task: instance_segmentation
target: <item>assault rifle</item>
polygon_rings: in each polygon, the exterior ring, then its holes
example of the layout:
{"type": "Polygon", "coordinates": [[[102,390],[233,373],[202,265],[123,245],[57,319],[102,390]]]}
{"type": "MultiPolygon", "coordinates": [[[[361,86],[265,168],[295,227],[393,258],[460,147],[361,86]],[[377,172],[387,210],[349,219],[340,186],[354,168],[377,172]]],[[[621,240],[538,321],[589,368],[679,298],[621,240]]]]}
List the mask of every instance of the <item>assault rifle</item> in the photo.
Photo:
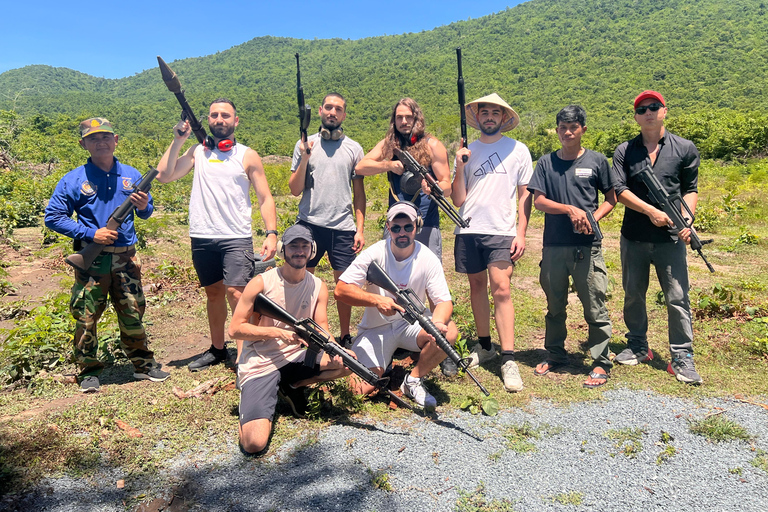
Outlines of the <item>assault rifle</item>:
{"type": "MultiPolygon", "coordinates": [[[[196,117],[191,107],[188,103],[185,97],[184,91],[177,76],[159,55],[157,57],[163,80],[166,86],[176,97],[182,109],[182,119],[188,121],[193,132],[199,143],[203,144],[206,138],[206,132],[204,128],[196,117]]],[[[179,135],[184,134],[181,131],[179,135]]]]}
{"type": "MultiPolygon", "coordinates": [[[[585,210],[586,215],[591,227],[592,233],[597,241],[603,241],[603,235],[599,227],[598,223],[595,219],[593,213],[589,210],[585,210]]],[[[579,233],[575,228],[574,226],[574,233],[579,233]]]]}
{"type": "Polygon", "coordinates": [[[437,344],[457,366],[465,371],[472,379],[486,396],[490,395],[486,388],[482,385],[468,368],[471,358],[462,359],[435,325],[424,313],[426,308],[423,303],[411,289],[401,290],[385,271],[374,261],[368,267],[366,280],[394,295],[396,303],[405,310],[401,315],[410,324],[418,323],[426,332],[434,338],[437,344]]]}
{"type": "Polygon", "coordinates": [[[690,228],[691,234],[691,240],[690,245],[693,250],[696,250],[712,274],[715,270],[705,257],[702,251],[702,246],[712,242],[712,239],[702,241],[698,236],[693,226],[694,222],[694,215],[679,193],[671,195],[665,190],[654,174],[652,168],[648,165],[635,174],[646,186],[653,201],[672,221],[674,226],[668,229],[672,234],[677,235],[683,228],[690,228]],[[684,208],[690,218],[688,220],[683,216],[681,207],[684,208]]]}
{"type": "MultiPolygon", "coordinates": [[[[87,271],[106,246],[92,241],[78,252],[70,255],[64,261],[75,268],[83,271],[87,271]]],[[[115,209],[108,219],[106,226],[109,230],[116,231],[133,211],[134,207],[129,197],[124,200],[122,204],[115,209]]],[[[150,167],[150,169],[134,187],[134,191],[148,192],[151,187],[151,183],[159,172],[154,168],[150,167]]]]}
{"type": "MultiPolygon", "coordinates": [[[[308,129],[311,117],[311,108],[305,104],[304,92],[301,83],[301,79],[299,57],[300,59],[299,53],[295,54],[297,66],[297,97],[299,110],[300,132],[301,140],[306,143],[307,141],[307,129],[308,129]]],[[[307,150],[307,154],[311,154],[309,148],[307,150]]]]}
{"type": "Polygon", "coordinates": [[[421,180],[426,180],[430,190],[430,196],[455,224],[463,228],[468,228],[472,218],[462,219],[458,212],[447,200],[444,195],[443,191],[432,174],[423,166],[416,161],[411,154],[396,147],[392,150],[395,156],[402,163],[405,170],[400,180],[401,190],[406,194],[416,194],[421,187],[421,180]]]}
{"type": "MultiPolygon", "coordinates": [[[[460,117],[461,143],[463,148],[467,148],[467,128],[465,104],[465,92],[462,68],[462,58],[461,47],[456,48],[458,67],[458,77],[457,81],[458,95],[458,100],[460,107],[460,117]]],[[[462,160],[465,164],[469,158],[465,155],[462,156],[462,160]]]]}
{"type": "Polygon", "coordinates": [[[412,406],[404,401],[388,389],[389,377],[379,377],[364,365],[352,356],[338,344],[330,340],[330,335],[326,332],[311,318],[297,319],[282,307],[261,292],[256,297],[254,304],[254,311],[259,314],[279,321],[291,327],[309,346],[304,361],[305,366],[314,366],[316,356],[320,351],[324,351],[331,357],[338,356],[342,359],[343,365],[369,384],[384,392],[399,406],[414,410],[412,406]]]}

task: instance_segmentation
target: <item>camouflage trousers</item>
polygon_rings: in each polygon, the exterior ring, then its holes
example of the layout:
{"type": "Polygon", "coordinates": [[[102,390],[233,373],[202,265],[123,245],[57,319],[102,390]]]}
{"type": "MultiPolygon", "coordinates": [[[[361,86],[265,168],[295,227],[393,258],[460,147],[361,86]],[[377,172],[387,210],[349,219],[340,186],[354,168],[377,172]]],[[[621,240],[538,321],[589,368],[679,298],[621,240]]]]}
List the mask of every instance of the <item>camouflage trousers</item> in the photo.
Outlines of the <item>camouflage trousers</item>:
{"type": "Polygon", "coordinates": [[[76,322],[76,329],[74,337],[74,356],[81,370],[77,381],[89,376],[99,376],[105,365],[97,359],[98,350],[97,323],[107,305],[108,296],[112,303],[119,321],[121,347],[138,372],[145,372],[154,362],[154,354],[148,347],[148,342],[142,320],[145,309],[145,301],[141,281],[141,264],[134,249],[127,252],[118,254],[104,253],[97,257],[87,272],[76,270],[70,301],[70,310],[76,322]]]}

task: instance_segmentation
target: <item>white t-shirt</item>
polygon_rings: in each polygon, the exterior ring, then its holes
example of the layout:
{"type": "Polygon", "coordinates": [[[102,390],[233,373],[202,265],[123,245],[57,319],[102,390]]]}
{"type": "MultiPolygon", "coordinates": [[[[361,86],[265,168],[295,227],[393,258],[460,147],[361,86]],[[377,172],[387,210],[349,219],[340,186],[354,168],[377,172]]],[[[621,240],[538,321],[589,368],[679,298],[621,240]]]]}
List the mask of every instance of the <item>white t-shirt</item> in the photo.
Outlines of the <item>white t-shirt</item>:
{"type": "MultiPolygon", "coordinates": [[[[391,250],[389,238],[376,243],[361,253],[340,277],[341,281],[361,287],[367,286],[366,291],[394,298],[391,294],[370,283],[366,279],[368,267],[373,261],[377,262],[397,285],[401,289],[411,288],[415,294],[423,300],[425,294],[436,304],[452,300],[440,260],[426,246],[415,240],[414,254],[402,261],[397,261],[391,250]]],[[[358,328],[369,329],[398,321],[402,318],[400,314],[385,317],[374,307],[367,307],[358,328]]]]}
{"type": "Polygon", "coordinates": [[[499,140],[489,145],[478,140],[468,145],[472,153],[464,168],[465,184],[467,191],[466,199],[460,209],[461,218],[471,217],[470,228],[456,227],[454,234],[476,234],[510,236],[516,236],[517,186],[527,186],[532,176],[533,170],[531,155],[526,145],[508,137],[504,136],[499,140]]]}

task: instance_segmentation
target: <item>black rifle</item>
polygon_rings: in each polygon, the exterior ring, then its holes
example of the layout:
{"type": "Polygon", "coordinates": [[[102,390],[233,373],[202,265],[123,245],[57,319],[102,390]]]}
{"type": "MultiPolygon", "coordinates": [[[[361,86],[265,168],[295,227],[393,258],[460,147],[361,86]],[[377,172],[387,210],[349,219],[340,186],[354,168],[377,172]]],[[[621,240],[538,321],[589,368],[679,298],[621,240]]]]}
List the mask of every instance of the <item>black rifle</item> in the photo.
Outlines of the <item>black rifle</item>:
{"type": "Polygon", "coordinates": [[[282,307],[260,292],[256,297],[254,304],[254,311],[259,314],[279,321],[291,327],[309,346],[304,361],[305,366],[314,367],[316,355],[321,351],[325,351],[331,357],[338,356],[342,359],[343,365],[369,384],[388,394],[389,398],[402,407],[414,410],[412,406],[404,401],[388,389],[389,377],[379,377],[356,359],[338,344],[330,340],[330,335],[326,332],[311,318],[297,319],[282,307]]]}
{"type": "Polygon", "coordinates": [[[471,358],[462,359],[435,325],[424,313],[426,307],[416,294],[409,288],[402,291],[375,260],[368,267],[366,279],[370,282],[393,295],[397,304],[405,310],[400,314],[409,323],[413,325],[418,322],[422,329],[434,338],[437,344],[457,366],[465,371],[479,387],[486,396],[490,395],[486,388],[481,384],[468,368],[471,358]]]}
{"type": "Polygon", "coordinates": [[[671,195],[665,190],[654,174],[651,166],[648,165],[634,175],[640,179],[646,186],[653,201],[662,211],[664,211],[674,224],[669,230],[672,234],[677,235],[683,228],[689,228],[691,232],[691,240],[690,245],[693,250],[696,250],[712,274],[715,270],[705,257],[702,251],[702,246],[712,242],[712,239],[702,241],[698,236],[693,226],[694,222],[694,215],[679,193],[671,195]],[[683,216],[681,206],[685,209],[690,219],[687,219],[683,216]]]}
{"type": "MultiPolygon", "coordinates": [[[[174,93],[182,109],[182,119],[188,121],[192,131],[196,137],[199,143],[204,144],[206,137],[206,132],[200,121],[196,118],[194,113],[187,101],[179,80],[177,76],[159,55],[157,57],[163,80],[170,92],[174,93]]],[[[184,134],[181,131],[179,135],[184,134]]]]}
{"type": "MultiPolygon", "coordinates": [[[[461,143],[463,148],[467,148],[467,129],[465,103],[465,92],[462,68],[462,57],[461,48],[457,47],[456,49],[458,65],[458,77],[457,81],[458,95],[458,100],[460,107],[460,113],[461,143]]],[[[462,160],[465,164],[469,158],[465,155],[462,156],[462,160]]]]}
{"type": "Polygon", "coordinates": [[[422,179],[426,180],[430,190],[430,196],[454,223],[463,228],[468,228],[472,218],[462,219],[458,212],[447,200],[444,195],[443,191],[432,174],[423,166],[416,161],[411,154],[396,147],[393,150],[394,156],[402,163],[405,170],[400,180],[401,190],[406,194],[415,194],[420,190],[422,179]]]}
{"type": "MultiPolygon", "coordinates": [[[[589,210],[584,210],[591,227],[592,233],[597,241],[603,241],[603,235],[599,227],[598,223],[595,219],[593,213],[589,210]]],[[[573,228],[574,233],[580,233],[580,232],[573,228]]]]}
{"type": "MultiPolygon", "coordinates": [[[[307,129],[308,129],[311,117],[311,108],[305,104],[304,92],[301,83],[301,79],[299,57],[300,59],[299,53],[295,54],[297,66],[297,97],[299,110],[300,132],[301,139],[305,144],[307,141],[307,129]]],[[[311,154],[309,148],[307,150],[307,154],[311,154]]]]}
{"type": "MultiPolygon", "coordinates": [[[[64,261],[78,270],[87,271],[106,246],[92,241],[78,252],[70,255],[64,261]]],[[[134,207],[129,197],[124,200],[122,204],[115,209],[108,219],[106,226],[109,230],[116,231],[133,211],[134,207]]],[[[159,172],[150,166],[150,169],[134,187],[134,191],[148,192],[151,187],[151,183],[159,172]]]]}

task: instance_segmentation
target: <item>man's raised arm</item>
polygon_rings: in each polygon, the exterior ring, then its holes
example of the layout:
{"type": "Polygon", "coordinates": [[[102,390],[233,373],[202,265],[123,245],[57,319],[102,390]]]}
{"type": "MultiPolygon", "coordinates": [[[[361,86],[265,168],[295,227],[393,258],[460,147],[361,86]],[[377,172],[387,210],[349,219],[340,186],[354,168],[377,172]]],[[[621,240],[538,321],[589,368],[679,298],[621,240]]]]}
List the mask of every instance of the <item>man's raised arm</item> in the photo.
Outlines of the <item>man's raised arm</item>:
{"type": "Polygon", "coordinates": [[[168,183],[179,179],[188,173],[194,166],[194,158],[193,153],[198,145],[193,145],[183,156],[179,157],[179,153],[183,145],[191,134],[191,130],[188,121],[181,120],[173,129],[174,139],[172,143],[166,151],[157,166],[158,174],[156,179],[162,183],[168,183]]]}

